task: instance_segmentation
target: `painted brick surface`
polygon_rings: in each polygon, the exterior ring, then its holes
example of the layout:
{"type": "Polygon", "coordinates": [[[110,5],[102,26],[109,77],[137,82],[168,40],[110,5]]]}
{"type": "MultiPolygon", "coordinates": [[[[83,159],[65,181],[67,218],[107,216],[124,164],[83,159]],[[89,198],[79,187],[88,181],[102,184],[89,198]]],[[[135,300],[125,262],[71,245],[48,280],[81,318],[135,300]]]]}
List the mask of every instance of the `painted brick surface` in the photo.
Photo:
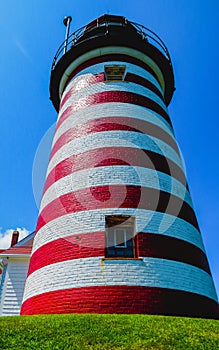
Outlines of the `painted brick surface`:
{"type": "Polygon", "coordinates": [[[183,169],[182,162],[177,152],[171,147],[167,144],[161,140],[152,136],[147,135],[142,133],[138,133],[131,131],[104,131],[102,132],[94,133],[75,139],[64,145],[61,149],[56,152],[50,161],[48,166],[47,175],[52,171],[52,169],[62,161],[73,155],[77,155],[80,153],[95,149],[106,147],[123,147],[124,149],[127,147],[136,148],[157,153],[174,162],[178,166],[183,169]]]}
{"type": "Polygon", "coordinates": [[[75,192],[84,188],[88,188],[100,186],[108,186],[121,184],[126,185],[132,185],[152,188],[166,192],[171,193],[175,196],[182,199],[192,207],[192,203],[190,194],[187,189],[182,183],[170,176],[161,172],[159,172],[153,169],[148,169],[143,167],[129,166],[129,164],[123,165],[115,164],[115,159],[110,158],[103,166],[72,172],[68,175],[60,179],[52,184],[45,193],[41,205],[41,210],[56,198],[71,192],[75,192]]]}
{"type": "Polygon", "coordinates": [[[63,291],[55,291],[39,295],[28,300],[22,305],[22,314],[35,314],[39,313],[43,314],[64,313],[113,313],[126,314],[130,313],[137,314],[141,313],[152,314],[157,314],[183,316],[188,316],[187,308],[189,304],[189,313],[191,317],[211,317],[217,307],[217,303],[212,300],[206,298],[199,295],[175,290],[146,287],[126,286],[121,286],[93,287],[68,289],[63,291]],[[63,297],[65,300],[65,304],[63,304],[63,297]]]}
{"type": "Polygon", "coordinates": [[[64,132],[53,146],[51,153],[51,157],[63,146],[67,143],[77,138],[91,133],[107,131],[118,130],[126,130],[138,132],[153,136],[163,141],[178,152],[178,148],[174,138],[169,135],[163,128],[159,127],[154,124],[134,118],[110,117],[104,117],[88,122],[82,123],[72,128],[70,124],[68,130],[64,132]]]}
{"type": "Polygon", "coordinates": [[[128,103],[123,103],[117,102],[116,104],[113,102],[107,102],[103,104],[89,106],[84,108],[83,110],[79,110],[69,115],[69,116],[57,129],[53,141],[53,145],[57,141],[59,137],[71,128],[75,126],[83,125],[85,123],[91,121],[93,122],[107,117],[108,118],[121,117],[125,118],[132,119],[150,123],[159,126],[160,128],[174,137],[172,129],[168,122],[160,115],[154,111],[151,111],[149,108],[128,103]]]}
{"type": "MultiPolygon", "coordinates": [[[[61,109],[66,100],[70,95],[72,89],[76,85],[78,89],[83,88],[84,85],[81,86],[80,83],[78,85],[78,81],[82,81],[81,80],[82,73],[85,80],[88,84],[98,81],[103,81],[102,75],[104,71],[104,66],[109,63],[106,56],[106,60],[100,63],[96,63],[93,61],[86,61],[86,68],[82,66],[81,67],[79,72],[75,74],[76,71],[74,71],[74,79],[72,83],[67,85],[66,86],[62,96],[62,100],[60,106],[61,109]]],[[[153,76],[153,71],[148,71],[147,69],[143,68],[136,64],[127,62],[126,59],[126,68],[128,72],[125,78],[126,81],[129,81],[128,77],[132,74],[138,77],[142,77],[146,81],[150,83],[160,91],[161,95],[163,95],[163,91],[158,81],[154,75],[153,76]]],[[[110,61],[110,65],[117,65],[121,64],[121,61],[110,61]]]]}
{"type": "Polygon", "coordinates": [[[97,256],[84,259],[77,259],[56,263],[43,267],[29,275],[27,280],[29,287],[25,288],[24,301],[38,294],[43,294],[51,291],[94,286],[113,286],[117,285],[142,286],[173,289],[202,295],[217,301],[217,296],[213,288],[213,283],[210,275],[201,269],[184,263],[164,259],[152,258],[144,258],[141,260],[103,260],[97,256]]]}
{"type": "Polygon", "coordinates": [[[139,148],[125,147],[119,147],[105,147],[89,150],[69,157],[58,163],[49,173],[46,180],[44,191],[44,194],[52,184],[65,177],[80,170],[87,169],[97,168],[104,165],[131,165],[133,167],[141,167],[149,169],[153,169],[159,172],[170,175],[187,187],[185,175],[183,171],[179,166],[169,159],[167,159],[161,155],[151,151],[143,150],[139,148]]]}
{"type": "MultiPolygon", "coordinates": [[[[81,258],[105,256],[105,231],[101,232],[93,232],[74,235],[63,238],[59,238],[43,245],[33,253],[31,265],[29,271],[29,275],[35,271],[43,267],[48,265],[48,261],[51,264],[68,260],[81,258]]],[[[136,233],[135,242],[136,255],[140,257],[150,257],[170,259],[191,264],[202,269],[210,274],[209,266],[204,252],[200,248],[182,240],[158,234],[144,232],[136,233]]]]}

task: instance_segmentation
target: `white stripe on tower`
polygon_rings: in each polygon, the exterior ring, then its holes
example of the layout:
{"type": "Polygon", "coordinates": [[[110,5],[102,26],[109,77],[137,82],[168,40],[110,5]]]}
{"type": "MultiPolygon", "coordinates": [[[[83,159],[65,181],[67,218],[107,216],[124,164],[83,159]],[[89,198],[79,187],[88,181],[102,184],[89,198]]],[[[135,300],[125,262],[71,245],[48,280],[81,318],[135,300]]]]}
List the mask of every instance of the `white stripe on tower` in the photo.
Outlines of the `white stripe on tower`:
{"type": "MultiPolygon", "coordinates": [[[[60,112],[60,116],[59,119],[60,119],[62,115],[68,107],[69,107],[79,99],[89,97],[90,95],[99,94],[108,91],[108,92],[113,91],[118,92],[116,91],[120,91],[127,92],[144,96],[150,99],[158,104],[167,114],[167,110],[166,106],[160,97],[158,97],[155,93],[148,89],[144,87],[134,83],[129,82],[128,84],[124,84],[124,82],[113,82],[107,85],[107,90],[106,87],[106,83],[102,82],[101,83],[91,84],[80,90],[71,95],[66,102],[60,112]]],[[[83,82],[87,78],[83,76],[83,82]]]]}
{"type": "Polygon", "coordinates": [[[185,201],[192,207],[192,203],[190,194],[184,185],[172,177],[168,175],[158,171],[141,167],[133,166],[120,166],[107,166],[92,168],[74,172],[71,174],[55,182],[45,193],[41,201],[40,212],[47,205],[58,197],[68,193],[77,191],[82,189],[96,186],[117,185],[121,184],[126,185],[133,185],[152,188],[170,193],[175,196],[176,196],[185,201]]]}
{"type": "Polygon", "coordinates": [[[54,264],[44,267],[33,273],[27,278],[27,284],[24,296],[24,301],[36,295],[58,290],[96,286],[119,286],[123,285],[165,288],[187,292],[200,294],[216,301],[217,297],[213,285],[211,276],[207,273],[200,269],[190,265],[175,261],[152,258],[145,258],[141,261],[112,261],[104,265],[104,274],[101,265],[101,257],[96,258],[76,259],[54,264]],[[88,266],[93,273],[88,273],[88,266]]]}
{"type": "Polygon", "coordinates": [[[176,151],[172,149],[169,145],[162,141],[157,138],[140,133],[129,131],[107,131],[103,132],[99,132],[90,134],[80,137],[70,142],[65,144],[61,149],[57,151],[49,163],[47,171],[47,176],[52,170],[55,166],[69,157],[73,155],[76,155],[89,150],[101,148],[106,147],[136,148],[151,151],[157,153],[171,160],[182,169],[183,169],[182,161],[176,151]]]}

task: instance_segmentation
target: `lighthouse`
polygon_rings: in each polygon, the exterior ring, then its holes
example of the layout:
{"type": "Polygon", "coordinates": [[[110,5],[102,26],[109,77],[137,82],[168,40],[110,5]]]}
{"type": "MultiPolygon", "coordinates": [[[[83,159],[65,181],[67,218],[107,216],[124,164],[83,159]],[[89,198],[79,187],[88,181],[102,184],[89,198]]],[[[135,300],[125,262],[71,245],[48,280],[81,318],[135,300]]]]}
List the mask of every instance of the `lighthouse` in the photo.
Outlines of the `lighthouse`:
{"type": "Polygon", "coordinates": [[[181,157],[168,111],[168,107],[175,89],[173,69],[170,56],[164,42],[150,30],[121,16],[103,15],[69,36],[70,16],[63,21],[67,27],[65,42],[60,47],[53,61],[50,83],[50,97],[58,116],[45,182],[21,311],[21,315],[72,313],[111,313],[179,315],[197,317],[215,317],[218,309],[218,300],[191,198],[181,157]]]}

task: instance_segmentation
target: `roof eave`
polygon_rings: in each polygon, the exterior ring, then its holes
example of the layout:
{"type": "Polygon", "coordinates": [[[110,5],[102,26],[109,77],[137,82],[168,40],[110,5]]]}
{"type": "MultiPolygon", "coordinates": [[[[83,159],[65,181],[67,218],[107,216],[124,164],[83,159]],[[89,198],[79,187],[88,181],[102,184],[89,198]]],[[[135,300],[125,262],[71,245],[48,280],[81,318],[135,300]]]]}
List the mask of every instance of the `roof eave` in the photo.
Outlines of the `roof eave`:
{"type": "Polygon", "coordinates": [[[0,254],[0,258],[15,257],[29,257],[32,255],[30,254],[0,254]]]}

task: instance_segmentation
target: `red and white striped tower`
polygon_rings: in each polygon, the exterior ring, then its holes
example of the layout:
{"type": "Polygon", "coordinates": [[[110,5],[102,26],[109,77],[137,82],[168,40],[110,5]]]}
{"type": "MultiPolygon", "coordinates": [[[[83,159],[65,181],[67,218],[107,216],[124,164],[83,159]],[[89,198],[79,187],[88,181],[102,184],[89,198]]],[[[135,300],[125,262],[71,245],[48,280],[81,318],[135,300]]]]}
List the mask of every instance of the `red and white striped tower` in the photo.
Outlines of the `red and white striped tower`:
{"type": "Polygon", "coordinates": [[[218,304],[215,289],[189,192],[181,159],[167,109],[174,90],[173,70],[168,52],[162,41],[152,32],[119,16],[104,15],[68,37],[56,56],[51,75],[50,89],[52,102],[59,113],[36,231],[21,313],[25,315],[45,313],[138,313],[216,317],[218,304]],[[64,47],[64,55],[59,55],[64,47]]]}

